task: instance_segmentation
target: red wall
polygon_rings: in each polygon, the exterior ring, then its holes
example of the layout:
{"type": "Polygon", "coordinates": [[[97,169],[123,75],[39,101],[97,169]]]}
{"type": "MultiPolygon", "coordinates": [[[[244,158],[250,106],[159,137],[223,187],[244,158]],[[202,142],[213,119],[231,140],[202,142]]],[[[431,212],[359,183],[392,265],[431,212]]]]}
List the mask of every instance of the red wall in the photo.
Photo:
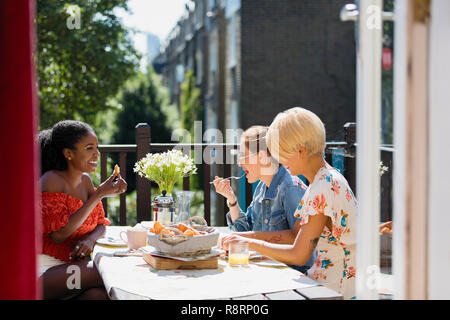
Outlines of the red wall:
{"type": "Polygon", "coordinates": [[[37,203],[39,195],[37,181],[38,173],[37,148],[34,137],[37,129],[38,115],[37,86],[32,57],[35,45],[36,33],[34,24],[35,8],[35,0],[1,0],[0,5],[0,170],[1,174],[0,195],[0,299],[38,299],[37,266],[37,254],[40,247],[40,223],[37,208],[37,203]]]}

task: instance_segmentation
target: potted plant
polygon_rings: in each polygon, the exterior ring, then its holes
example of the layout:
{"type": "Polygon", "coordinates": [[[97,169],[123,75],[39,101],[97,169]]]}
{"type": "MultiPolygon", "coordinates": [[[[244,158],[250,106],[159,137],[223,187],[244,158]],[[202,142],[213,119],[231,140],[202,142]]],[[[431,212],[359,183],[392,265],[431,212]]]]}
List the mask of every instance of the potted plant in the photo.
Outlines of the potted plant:
{"type": "Polygon", "coordinates": [[[164,224],[169,224],[173,222],[174,202],[171,194],[175,184],[180,178],[189,176],[197,173],[197,169],[192,158],[184,154],[179,150],[174,149],[163,153],[158,153],[148,154],[135,164],[134,171],[140,176],[145,178],[158,184],[160,195],[156,197],[153,202],[154,214],[155,212],[154,220],[160,221],[164,224]]]}

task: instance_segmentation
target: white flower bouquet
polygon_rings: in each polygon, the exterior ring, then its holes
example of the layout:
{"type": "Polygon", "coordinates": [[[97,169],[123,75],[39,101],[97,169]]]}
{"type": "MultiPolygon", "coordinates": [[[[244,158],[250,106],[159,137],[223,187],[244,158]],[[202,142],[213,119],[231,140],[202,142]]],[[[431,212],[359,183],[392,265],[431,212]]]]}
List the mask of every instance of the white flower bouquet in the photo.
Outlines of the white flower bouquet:
{"type": "Polygon", "coordinates": [[[158,184],[160,193],[165,190],[170,195],[175,184],[181,177],[186,177],[197,173],[197,169],[192,158],[184,154],[179,150],[171,150],[164,153],[147,154],[144,158],[135,163],[134,172],[138,173],[141,177],[144,177],[158,184]]]}

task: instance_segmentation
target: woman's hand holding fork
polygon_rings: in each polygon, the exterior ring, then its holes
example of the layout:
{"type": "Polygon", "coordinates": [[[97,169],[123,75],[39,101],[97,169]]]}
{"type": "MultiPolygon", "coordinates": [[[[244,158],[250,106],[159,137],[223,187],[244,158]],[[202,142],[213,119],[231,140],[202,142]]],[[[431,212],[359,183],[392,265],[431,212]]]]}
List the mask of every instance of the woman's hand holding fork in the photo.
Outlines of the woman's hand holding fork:
{"type": "Polygon", "coordinates": [[[238,200],[237,199],[231,187],[231,184],[229,179],[224,179],[216,176],[214,181],[213,182],[215,188],[217,193],[221,194],[223,196],[227,199],[229,203],[234,203],[238,200]]]}

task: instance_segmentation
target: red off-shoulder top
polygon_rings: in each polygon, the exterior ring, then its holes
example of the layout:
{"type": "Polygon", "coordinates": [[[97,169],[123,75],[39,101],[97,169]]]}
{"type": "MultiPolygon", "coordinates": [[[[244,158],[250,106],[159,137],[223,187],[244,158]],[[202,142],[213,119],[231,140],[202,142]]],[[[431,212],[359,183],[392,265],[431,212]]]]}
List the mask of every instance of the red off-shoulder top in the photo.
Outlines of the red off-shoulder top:
{"type": "Polygon", "coordinates": [[[56,258],[66,262],[72,262],[70,254],[76,244],[82,237],[91,232],[100,224],[110,225],[110,221],[105,216],[101,200],[96,206],[80,227],[67,239],[60,243],[56,243],[50,236],[51,232],[57,231],[67,224],[69,217],[81,207],[83,206],[83,202],[79,199],[73,197],[67,194],[59,192],[42,192],[41,202],[43,242],[42,253],[56,258]]]}

